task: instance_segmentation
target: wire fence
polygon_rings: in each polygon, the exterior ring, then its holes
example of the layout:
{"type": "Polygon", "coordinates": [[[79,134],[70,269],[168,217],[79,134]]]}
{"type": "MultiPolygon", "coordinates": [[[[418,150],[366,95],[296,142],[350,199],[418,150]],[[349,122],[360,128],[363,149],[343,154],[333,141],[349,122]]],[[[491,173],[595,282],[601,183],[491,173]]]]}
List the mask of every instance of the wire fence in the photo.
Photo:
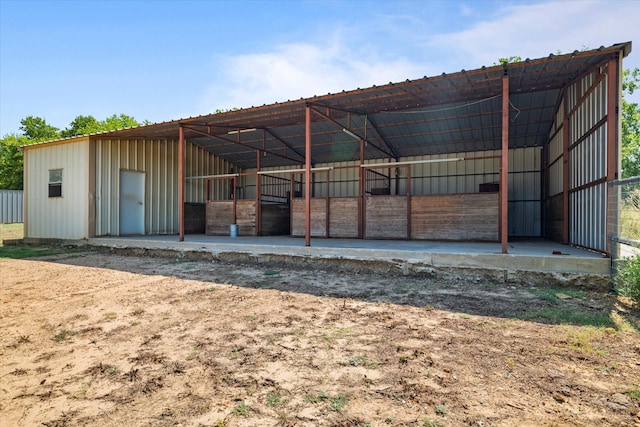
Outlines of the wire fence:
{"type": "Polygon", "coordinates": [[[612,256],[615,261],[640,253],[640,176],[609,182],[609,208],[614,214],[610,216],[610,227],[611,233],[609,236],[613,245],[617,250],[612,251],[612,256]]]}

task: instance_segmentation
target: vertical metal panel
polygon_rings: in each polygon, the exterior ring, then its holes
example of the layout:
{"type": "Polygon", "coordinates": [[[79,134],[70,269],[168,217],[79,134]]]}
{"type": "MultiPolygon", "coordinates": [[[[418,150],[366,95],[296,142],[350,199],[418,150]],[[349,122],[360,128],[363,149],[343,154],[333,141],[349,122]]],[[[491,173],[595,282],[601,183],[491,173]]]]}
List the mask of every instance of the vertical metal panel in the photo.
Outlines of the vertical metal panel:
{"type": "Polygon", "coordinates": [[[0,190],[0,223],[23,223],[23,190],[0,190]]]}
{"type": "Polygon", "coordinates": [[[85,140],[28,148],[28,162],[26,166],[25,195],[27,201],[26,224],[25,237],[37,238],[81,239],[88,237],[88,198],[89,194],[88,179],[89,172],[87,161],[89,141],[85,140]],[[51,169],[62,169],[62,197],[48,197],[49,172],[51,169]]]}
{"type": "Polygon", "coordinates": [[[542,232],[541,217],[541,163],[542,149],[538,146],[528,148],[509,150],[509,181],[508,185],[509,193],[508,199],[509,231],[509,236],[540,237],[542,232]]]}
{"type": "Polygon", "coordinates": [[[598,76],[595,70],[568,88],[569,109],[575,112],[569,118],[569,144],[571,148],[569,156],[570,184],[569,208],[570,212],[570,243],[602,251],[605,251],[606,201],[606,183],[601,182],[606,176],[607,155],[606,146],[606,122],[602,121],[607,116],[606,99],[607,77],[596,84],[598,76]]]}
{"type": "MultiPolygon", "coordinates": [[[[173,140],[106,140],[96,140],[96,235],[119,235],[119,170],[132,170],[146,173],[145,190],[145,234],[178,234],[178,142],[173,140]]],[[[201,176],[227,172],[216,172],[216,166],[228,166],[217,164],[215,156],[187,142],[186,147],[185,176],[201,176]]],[[[187,180],[185,188],[185,202],[205,202],[205,180],[187,180]]]]}

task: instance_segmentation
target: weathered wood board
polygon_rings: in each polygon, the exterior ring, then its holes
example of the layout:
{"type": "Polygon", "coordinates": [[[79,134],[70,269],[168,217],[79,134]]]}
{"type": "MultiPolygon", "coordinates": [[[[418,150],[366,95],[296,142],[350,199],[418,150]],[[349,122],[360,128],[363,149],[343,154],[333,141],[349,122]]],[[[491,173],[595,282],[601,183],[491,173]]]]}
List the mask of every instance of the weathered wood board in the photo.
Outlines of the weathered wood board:
{"type": "Polygon", "coordinates": [[[405,239],[408,237],[407,232],[408,210],[408,196],[372,196],[365,198],[365,238],[374,239],[405,239]]]}
{"type": "Polygon", "coordinates": [[[357,197],[344,197],[342,198],[334,198],[330,199],[329,219],[329,236],[339,238],[358,238],[358,201],[357,197]]]}
{"type": "Polygon", "coordinates": [[[233,212],[233,201],[208,201],[206,208],[206,235],[230,235],[230,225],[235,223],[233,212]]]}
{"type": "Polygon", "coordinates": [[[485,241],[499,241],[499,193],[470,193],[467,194],[429,195],[411,196],[411,215],[412,239],[466,241],[470,240],[485,241]]]}
{"type": "Polygon", "coordinates": [[[255,220],[256,214],[256,204],[255,200],[236,200],[236,214],[235,223],[239,225],[238,234],[240,236],[256,236],[256,224],[255,220]]]}
{"type": "MultiPolygon", "coordinates": [[[[327,237],[326,221],[327,217],[327,200],[324,198],[311,198],[311,237],[327,237]]],[[[293,198],[291,205],[292,209],[291,216],[291,235],[295,237],[305,237],[305,225],[306,221],[305,212],[305,198],[293,198]]]]}

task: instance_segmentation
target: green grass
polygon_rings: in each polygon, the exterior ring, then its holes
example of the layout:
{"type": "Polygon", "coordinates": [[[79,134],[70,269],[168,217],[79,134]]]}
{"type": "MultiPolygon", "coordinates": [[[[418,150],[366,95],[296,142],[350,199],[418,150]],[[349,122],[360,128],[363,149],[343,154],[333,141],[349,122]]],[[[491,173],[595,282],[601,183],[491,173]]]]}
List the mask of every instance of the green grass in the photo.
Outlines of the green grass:
{"type": "Polygon", "coordinates": [[[287,403],[287,400],[278,392],[273,392],[268,394],[266,398],[266,402],[267,406],[274,408],[280,406],[281,406],[287,403]]]}
{"type": "Polygon", "coordinates": [[[575,299],[581,300],[585,300],[586,296],[584,292],[579,290],[554,288],[548,289],[539,289],[531,288],[527,290],[534,295],[535,295],[547,302],[552,303],[557,302],[561,300],[558,296],[559,294],[563,294],[575,299]]]}
{"type": "Polygon", "coordinates": [[[14,223],[10,224],[0,224],[0,247],[2,247],[2,241],[6,239],[8,240],[15,239],[22,239],[24,235],[23,229],[24,231],[23,223],[14,223]]]}
{"type": "Polygon", "coordinates": [[[536,320],[554,324],[567,324],[581,326],[607,327],[616,328],[617,326],[609,315],[580,310],[574,307],[560,306],[549,306],[538,310],[527,313],[522,316],[522,320],[536,320]]]}
{"type": "Polygon", "coordinates": [[[0,258],[19,259],[32,258],[39,257],[62,254],[70,254],[78,251],[80,249],[63,247],[35,246],[0,246],[0,258]]]}
{"type": "Polygon", "coordinates": [[[242,402],[242,403],[235,407],[232,413],[237,416],[248,416],[252,410],[251,409],[246,403],[242,402]]]}

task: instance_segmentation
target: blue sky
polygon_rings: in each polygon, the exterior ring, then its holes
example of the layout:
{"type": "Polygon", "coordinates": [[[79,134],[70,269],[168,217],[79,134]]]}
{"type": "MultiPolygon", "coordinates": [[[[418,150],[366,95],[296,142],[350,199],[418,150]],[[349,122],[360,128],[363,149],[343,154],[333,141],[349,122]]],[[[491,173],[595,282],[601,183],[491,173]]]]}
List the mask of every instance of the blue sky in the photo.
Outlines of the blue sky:
{"type": "Polygon", "coordinates": [[[640,0],[572,1],[236,1],[135,1],[58,1],[0,0],[0,136],[19,131],[20,119],[30,115],[43,117],[52,125],[64,129],[77,115],[92,115],[99,120],[120,112],[151,123],[210,113],[219,108],[248,107],[427,76],[493,65],[500,57],[516,56],[538,58],[560,51],[565,52],[629,41],[638,43],[624,63],[625,68],[640,67],[640,0]]]}

